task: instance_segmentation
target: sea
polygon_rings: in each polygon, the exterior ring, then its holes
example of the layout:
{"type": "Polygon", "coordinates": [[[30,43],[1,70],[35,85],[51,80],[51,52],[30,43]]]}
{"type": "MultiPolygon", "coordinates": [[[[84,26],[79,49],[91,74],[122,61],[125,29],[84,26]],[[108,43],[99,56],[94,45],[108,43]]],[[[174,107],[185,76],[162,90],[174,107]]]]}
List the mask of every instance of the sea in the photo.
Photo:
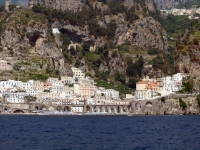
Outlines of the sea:
{"type": "Polygon", "coordinates": [[[14,115],[2,115],[0,118],[0,150],[99,150],[103,149],[108,150],[200,150],[200,116],[127,116],[36,116],[14,115]]]}

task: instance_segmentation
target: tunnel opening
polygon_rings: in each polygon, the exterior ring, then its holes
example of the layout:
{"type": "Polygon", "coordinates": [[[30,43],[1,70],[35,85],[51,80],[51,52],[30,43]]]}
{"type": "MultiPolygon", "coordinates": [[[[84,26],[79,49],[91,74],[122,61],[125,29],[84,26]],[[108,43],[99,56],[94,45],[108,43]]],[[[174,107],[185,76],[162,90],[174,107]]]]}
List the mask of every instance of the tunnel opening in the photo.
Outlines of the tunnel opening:
{"type": "Polygon", "coordinates": [[[23,114],[25,112],[21,110],[16,110],[12,113],[19,114],[23,114]]]}
{"type": "Polygon", "coordinates": [[[87,112],[90,112],[90,106],[87,106],[86,109],[87,112]]]}
{"type": "Polygon", "coordinates": [[[64,111],[70,112],[71,110],[72,109],[68,106],[65,106],[64,109],[64,111]]]}

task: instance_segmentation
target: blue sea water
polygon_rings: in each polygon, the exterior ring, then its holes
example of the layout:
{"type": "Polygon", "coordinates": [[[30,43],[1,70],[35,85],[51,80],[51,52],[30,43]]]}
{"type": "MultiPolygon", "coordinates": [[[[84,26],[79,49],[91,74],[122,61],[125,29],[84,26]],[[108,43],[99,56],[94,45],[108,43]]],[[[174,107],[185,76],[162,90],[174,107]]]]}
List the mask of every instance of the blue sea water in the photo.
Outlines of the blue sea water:
{"type": "Polygon", "coordinates": [[[200,150],[200,116],[131,116],[133,117],[125,116],[0,116],[0,150],[70,150],[74,150],[78,149],[83,150],[98,150],[102,149],[111,150],[200,150]]]}

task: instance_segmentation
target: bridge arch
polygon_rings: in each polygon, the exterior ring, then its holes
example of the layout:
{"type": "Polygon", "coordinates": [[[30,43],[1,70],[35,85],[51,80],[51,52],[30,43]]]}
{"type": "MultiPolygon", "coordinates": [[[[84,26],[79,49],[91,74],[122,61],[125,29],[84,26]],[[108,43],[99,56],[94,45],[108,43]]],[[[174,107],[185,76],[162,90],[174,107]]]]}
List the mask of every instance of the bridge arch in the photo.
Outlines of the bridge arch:
{"type": "Polygon", "coordinates": [[[47,110],[47,107],[44,105],[43,104],[40,108],[40,110],[47,110]]]}
{"type": "Polygon", "coordinates": [[[61,106],[57,106],[56,108],[56,112],[57,111],[61,112],[62,111],[62,107],[61,106]]]}
{"type": "Polygon", "coordinates": [[[21,114],[25,112],[19,109],[17,109],[12,112],[16,114],[21,114]]]}
{"type": "Polygon", "coordinates": [[[153,107],[153,106],[152,102],[148,101],[146,104],[146,107],[153,107]]]}
{"type": "Polygon", "coordinates": [[[105,112],[109,113],[109,110],[108,106],[105,106],[105,112]]]}
{"type": "Polygon", "coordinates": [[[70,112],[71,111],[71,107],[69,106],[65,106],[64,109],[64,111],[70,112]]]}
{"type": "Polygon", "coordinates": [[[136,103],[135,106],[136,111],[140,111],[141,109],[141,104],[140,103],[136,103]]]}
{"type": "Polygon", "coordinates": [[[102,106],[99,106],[99,112],[103,112],[103,110],[102,106]]]}
{"type": "Polygon", "coordinates": [[[90,112],[91,110],[91,108],[88,104],[86,107],[86,112],[90,112]]]}
{"type": "Polygon", "coordinates": [[[39,107],[37,106],[35,106],[35,110],[39,110],[39,107]]]}
{"type": "Polygon", "coordinates": [[[48,110],[50,111],[54,111],[54,107],[53,106],[49,106],[48,110]]]}

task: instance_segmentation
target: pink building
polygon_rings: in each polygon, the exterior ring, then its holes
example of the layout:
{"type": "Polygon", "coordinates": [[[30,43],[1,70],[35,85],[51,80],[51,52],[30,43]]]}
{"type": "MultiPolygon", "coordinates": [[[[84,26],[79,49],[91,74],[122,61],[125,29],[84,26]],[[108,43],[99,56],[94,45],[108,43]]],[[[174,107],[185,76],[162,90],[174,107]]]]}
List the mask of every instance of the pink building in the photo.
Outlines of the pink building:
{"type": "Polygon", "coordinates": [[[0,61],[0,70],[8,70],[9,69],[7,63],[7,61],[1,60],[0,61]]]}

